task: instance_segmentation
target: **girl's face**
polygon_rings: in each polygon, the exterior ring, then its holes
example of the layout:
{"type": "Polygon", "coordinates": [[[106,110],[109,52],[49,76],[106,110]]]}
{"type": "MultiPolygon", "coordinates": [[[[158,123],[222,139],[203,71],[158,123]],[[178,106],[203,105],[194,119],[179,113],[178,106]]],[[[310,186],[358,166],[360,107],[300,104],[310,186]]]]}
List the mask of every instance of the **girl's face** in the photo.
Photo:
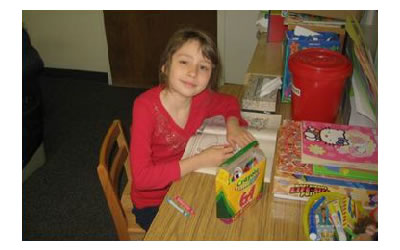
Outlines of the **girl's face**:
{"type": "MultiPolygon", "coordinates": [[[[167,82],[168,89],[177,92],[185,97],[192,97],[198,94],[207,88],[212,72],[212,64],[210,60],[204,57],[201,50],[200,43],[196,40],[189,40],[179,49],[173,54],[170,66],[169,72],[166,72],[168,76],[168,84],[167,82]]],[[[164,72],[166,66],[162,66],[162,71],[164,72]]]]}

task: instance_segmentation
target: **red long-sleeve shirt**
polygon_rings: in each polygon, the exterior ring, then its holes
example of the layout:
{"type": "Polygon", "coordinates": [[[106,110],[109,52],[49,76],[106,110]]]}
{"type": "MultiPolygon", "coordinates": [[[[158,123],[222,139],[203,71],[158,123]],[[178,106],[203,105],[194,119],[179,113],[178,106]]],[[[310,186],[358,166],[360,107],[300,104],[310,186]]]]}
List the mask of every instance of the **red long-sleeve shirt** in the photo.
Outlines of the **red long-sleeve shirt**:
{"type": "Polygon", "coordinates": [[[208,89],[193,97],[189,115],[185,128],[179,127],[161,104],[160,95],[162,88],[158,86],[147,91],[137,97],[134,103],[131,130],[130,154],[131,170],[133,182],[131,189],[131,197],[132,201],[137,208],[141,208],[160,205],[172,182],[181,178],[179,162],[184,152],[186,144],[189,139],[197,130],[205,119],[217,115],[223,115],[226,119],[231,116],[239,118],[240,125],[247,125],[246,121],[241,118],[240,113],[240,107],[238,101],[234,97],[214,92],[208,89]]]}

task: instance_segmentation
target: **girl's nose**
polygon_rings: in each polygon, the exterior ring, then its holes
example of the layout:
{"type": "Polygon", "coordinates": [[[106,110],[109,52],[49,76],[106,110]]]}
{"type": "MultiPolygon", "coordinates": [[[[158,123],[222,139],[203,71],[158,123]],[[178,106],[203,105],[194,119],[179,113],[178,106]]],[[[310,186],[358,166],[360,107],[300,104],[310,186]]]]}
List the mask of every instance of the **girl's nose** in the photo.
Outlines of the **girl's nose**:
{"type": "Polygon", "coordinates": [[[190,65],[188,71],[188,75],[192,76],[190,77],[195,77],[197,75],[198,71],[198,69],[196,65],[190,65]]]}

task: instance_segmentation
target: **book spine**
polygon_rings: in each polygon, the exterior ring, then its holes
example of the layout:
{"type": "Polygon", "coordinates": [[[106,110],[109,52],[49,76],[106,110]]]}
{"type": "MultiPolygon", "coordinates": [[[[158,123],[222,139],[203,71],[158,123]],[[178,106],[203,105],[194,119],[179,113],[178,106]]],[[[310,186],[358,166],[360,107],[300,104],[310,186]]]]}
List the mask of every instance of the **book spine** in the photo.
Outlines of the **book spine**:
{"type": "Polygon", "coordinates": [[[332,185],[355,188],[362,189],[378,191],[378,186],[377,184],[361,183],[363,182],[348,181],[337,179],[326,178],[315,176],[311,176],[297,175],[295,174],[294,176],[299,179],[304,179],[305,181],[323,184],[332,185]]]}
{"type": "Polygon", "coordinates": [[[368,209],[372,209],[377,206],[377,202],[378,190],[370,190],[347,187],[336,186],[316,183],[294,178],[293,176],[278,173],[278,176],[275,176],[273,181],[272,192],[275,197],[283,199],[306,201],[316,193],[325,192],[336,192],[351,196],[355,200],[359,201],[364,208],[368,209]]]}
{"type": "Polygon", "coordinates": [[[322,176],[336,178],[344,178],[354,180],[365,181],[375,183],[377,183],[378,179],[377,173],[353,169],[344,167],[328,166],[323,166],[319,165],[315,164],[317,165],[313,165],[313,174],[316,176],[322,176]]]}

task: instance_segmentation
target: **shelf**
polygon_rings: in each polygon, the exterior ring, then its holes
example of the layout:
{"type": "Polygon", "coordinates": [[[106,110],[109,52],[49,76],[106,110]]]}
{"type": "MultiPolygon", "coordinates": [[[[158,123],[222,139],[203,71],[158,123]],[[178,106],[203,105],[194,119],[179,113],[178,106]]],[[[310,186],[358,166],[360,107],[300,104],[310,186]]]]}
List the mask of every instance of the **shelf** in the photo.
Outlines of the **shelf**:
{"type": "Polygon", "coordinates": [[[347,16],[353,16],[358,20],[360,21],[365,11],[361,10],[288,10],[289,12],[307,14],[311,15],[322,16],[336,19],[340,19],[345,20],[347,16]]]}
{"type": "Polygon", "coordinates": [[[278,77],[282,77],[283,67],[283,46],[282,42],[278,43],[268,43],[266,40],[266,35],[264,32],[259,39],[258,43],[254,52],[246,74],[254,74],[258,75],[278,77]]]}

